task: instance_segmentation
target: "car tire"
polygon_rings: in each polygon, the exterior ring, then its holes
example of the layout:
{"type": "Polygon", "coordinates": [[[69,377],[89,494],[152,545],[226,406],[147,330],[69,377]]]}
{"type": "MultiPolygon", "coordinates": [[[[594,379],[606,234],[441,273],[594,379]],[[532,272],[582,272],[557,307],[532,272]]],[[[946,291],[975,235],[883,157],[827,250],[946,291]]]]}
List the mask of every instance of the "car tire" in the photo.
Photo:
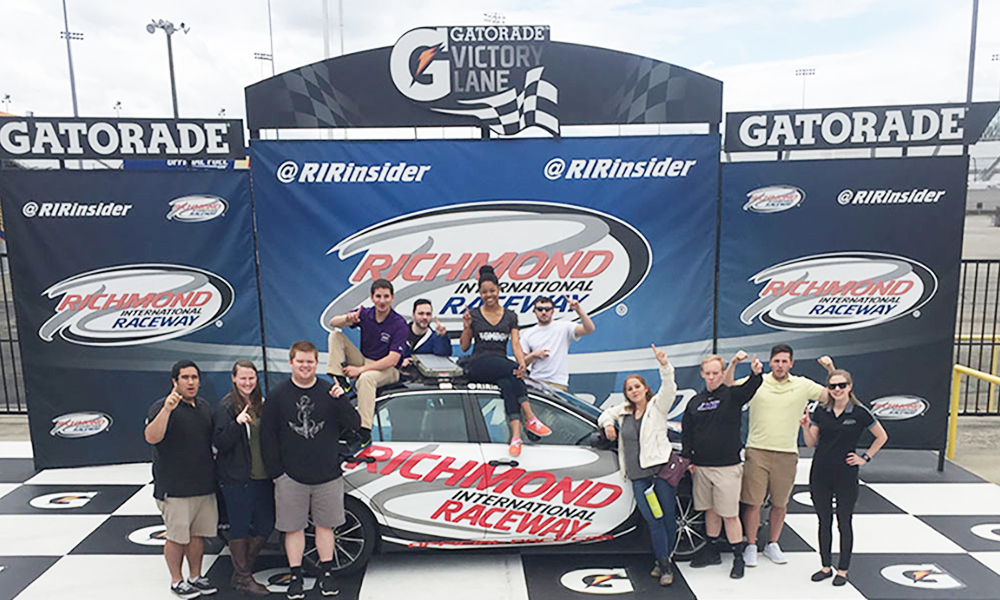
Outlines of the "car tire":
{"type": "Polygon", "coordinates": [[[676,498],[676,516],[678,528],[674,554],[674,559],[680,561],[689,560],[707,544],[707,538],[705,532],[705,517],[703,512],[695,509],[691,485],[690,476],[686,476],[678,487],[676,498]]]}
{"type": "MultiPolygon", "coordinates": [[[[333,575],[349,575],[362,570],[367,564],[374,552],[378,541],[378,528],[373,516],[369,510],[363,503],[349,495],[345,495],[345,523],[335,530],[335,545],[333,575]]],[[[318,575],[320,571],[319,557],[315,545],[314,529],[311,520],[306,532],[306,545],[302,563],[310,573],[318,575]]]]}

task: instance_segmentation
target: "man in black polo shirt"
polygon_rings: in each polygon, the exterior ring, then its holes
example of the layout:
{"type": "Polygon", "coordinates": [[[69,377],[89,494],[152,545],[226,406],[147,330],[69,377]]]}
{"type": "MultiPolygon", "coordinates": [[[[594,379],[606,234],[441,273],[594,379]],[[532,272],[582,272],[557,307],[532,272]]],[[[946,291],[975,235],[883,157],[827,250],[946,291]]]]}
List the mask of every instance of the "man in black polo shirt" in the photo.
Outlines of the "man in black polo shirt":
{"type": "Polygon", "coordinates": [[[218,518],[215,491],[214,461],[212,452],[213,414],[209,404],[197,395],[200,382],[200,369],[190,360],[182,360],[173,365],[171,373],[173,388],[169,395],[153,403],[148,411],[144,437],[153,447],[154,496],[166,526],[166,539],[164,554],[171,577],[171,591],[178,597],[188,599],[216,593],[217,589],[202,574],[203,538],[216,536],[218,518]],[[182,565],[186,556],[191,577],[183,580],[182,565]]]}

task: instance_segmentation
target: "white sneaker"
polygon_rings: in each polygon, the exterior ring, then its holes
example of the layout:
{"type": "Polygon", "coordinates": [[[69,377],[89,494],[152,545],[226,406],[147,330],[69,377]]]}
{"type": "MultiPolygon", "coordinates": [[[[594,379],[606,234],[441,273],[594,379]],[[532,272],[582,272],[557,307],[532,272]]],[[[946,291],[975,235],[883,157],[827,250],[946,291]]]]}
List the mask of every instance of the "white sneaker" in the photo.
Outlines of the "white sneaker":
{"type": "Polygon", "coordinates": [[[770,542],[764,547],[763,554],[766,556],[775,564],[787,564],[787,559],[777,542],[770,542]]]}
{"type": "Polygon", "coordinates": [[[748,543],[743,553],[745,565],[748,567],[756,567],[758,564],[758,549],[756,543],[748,543]]]}

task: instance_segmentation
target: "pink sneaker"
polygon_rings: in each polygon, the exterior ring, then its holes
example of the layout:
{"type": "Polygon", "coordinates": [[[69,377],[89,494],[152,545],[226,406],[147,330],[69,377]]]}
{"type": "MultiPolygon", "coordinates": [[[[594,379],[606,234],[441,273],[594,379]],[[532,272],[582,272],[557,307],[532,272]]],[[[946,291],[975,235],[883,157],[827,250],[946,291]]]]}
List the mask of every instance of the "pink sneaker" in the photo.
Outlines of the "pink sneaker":
{"type": "Polygon", "coordinates": [[[522,445],[522,441],[520,437],[516,437],[511,440],[509,447],[509,454],[515,457],[520,456],[521,452],[522,445]]]}
{"type": "Polygon", "coordinates": [[[544,424],[536,417],[530,420],[525,423],[525,428],[532,433],[540,437],[545,437],[551,434],[552,430],[544,424]]]}

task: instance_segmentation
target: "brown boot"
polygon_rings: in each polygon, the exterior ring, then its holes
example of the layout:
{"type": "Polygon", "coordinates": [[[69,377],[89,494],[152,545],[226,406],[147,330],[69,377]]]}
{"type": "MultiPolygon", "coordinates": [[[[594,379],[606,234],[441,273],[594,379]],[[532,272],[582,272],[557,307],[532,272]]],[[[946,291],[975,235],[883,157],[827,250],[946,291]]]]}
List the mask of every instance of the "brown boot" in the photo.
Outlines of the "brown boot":
{"type": "Polygon", "coordinates": [[[266,536],[261,537],[253,536],[249,538],[247,557],[248,570],[252,573],[254,569],[254,565],[257,558],[267,541],[268,537],[266,536]]]}
{"type": "Polygon", "coordinates": [[[248,559],[249,542],[247,538],[231,540],[229,544],[233,568],[233,575],[231,580],[231,584],[233,588],[239,591],[253,595],[266,595],[269,593],[267,589],[255,581],[252,576],[248,559]]]}

